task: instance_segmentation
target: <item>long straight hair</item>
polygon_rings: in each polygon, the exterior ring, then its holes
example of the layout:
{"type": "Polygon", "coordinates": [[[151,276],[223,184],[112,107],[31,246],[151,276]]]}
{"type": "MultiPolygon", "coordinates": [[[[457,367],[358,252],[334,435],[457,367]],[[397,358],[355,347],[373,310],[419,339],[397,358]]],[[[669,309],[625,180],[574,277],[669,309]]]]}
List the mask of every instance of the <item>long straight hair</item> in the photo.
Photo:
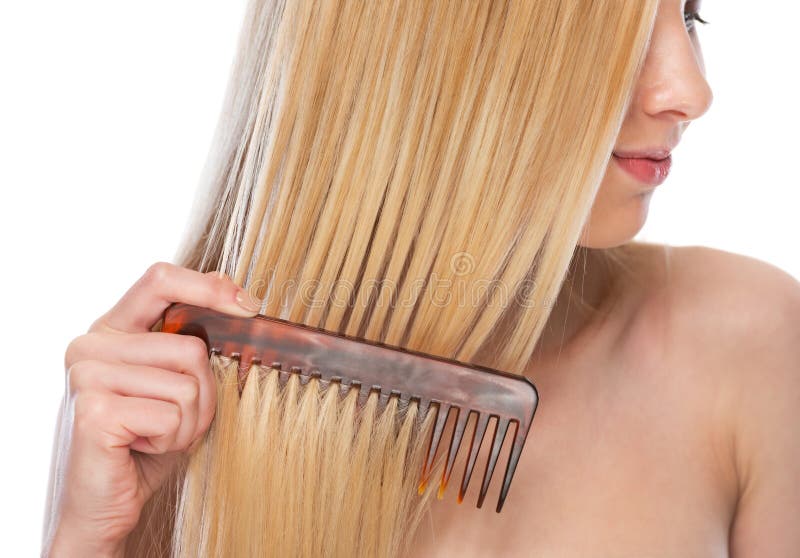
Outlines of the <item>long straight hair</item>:
{"type": "MultiPolygon", "coordinates": [[[[190,223],[175,261],[196,271],[223,271],[262,302],[261,313],[332,331],[516,373],[525,370],[560,290],[612,152],[652,30],[658,0],[374,0],[250,0],[226,98],[190,223]]],[[[395,556],[407,547],[428,497],[415,492],[419,456],[435,407],[424,416],[415,406],[392,401],[382,411],[373,393],[362,408],[352,398],[293,377],[284,385],[270,367],[252,366],[244,386],[235,381],[235,361],[215,356],[211,360],[220,391],[218,412],[201,447],[149,505],[128,545],[138,556],[150,549],[180,556],[395,556]]]]}

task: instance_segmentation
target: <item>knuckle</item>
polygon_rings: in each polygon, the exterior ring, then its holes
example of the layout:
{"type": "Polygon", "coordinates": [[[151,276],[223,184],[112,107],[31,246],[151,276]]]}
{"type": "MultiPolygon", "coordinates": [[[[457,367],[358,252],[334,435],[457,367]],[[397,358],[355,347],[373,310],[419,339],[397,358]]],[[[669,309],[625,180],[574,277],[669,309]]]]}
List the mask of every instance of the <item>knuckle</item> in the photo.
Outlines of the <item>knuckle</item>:
{"type": "Polygon", "coordinates": [[[91,385],[95,367],[94,362],[87,360],[81,360],[74,363],[68,368],[66,373],[67,377],[67,385],[70,393],[76,393],[91,385]]]}
{"type": "Polygon", "coordinates": [[[168,281],[168,280],[171,275],[173,265],[167,262],[159,261],[150,265],[145,272],[142,278],[143,282],[148,285],[161,285],[168,281]]]}
{"type": "Polygon", "coordinates": [[[70,341],[65,350],[64,357],[64,366],[66,370],[79,361],[87,359],[93,354],[98,341],[98,334],[93,332],[89,332],[76,337],[70,341]]]}
{"type": "Polygon", "coordinates": [[[181,422],[181,412],[179,407],[173,404],[168,406],[167,410],[164,417],[164,424],[166,435],[171,436],[177,432],[181,422]]]}
{"type": "Polygon", "coordinates": [[[199,385],[196,379],[191,376],[183,375],[180,384],[180,388],[178,396],[182,402],[190,403],[196,401],[199,396],[199,385]]]}
{"type": "Polygon", "coordinates": [[[96,427],[109,417],[112,410],[108,398],[102,394],[94,392],[87,392],[76,395],[74,403],[74,426],[77,431],[84,432],[96,429],[96,427]]]}
{"type": "Polygon", "coordinates": [[[192,366],[199,366],[204,367],[208,365],[209,358],[208,353],[208,348],[206,344],[201,338],[191,335],[180,336],[182,344],[181,350],[192,366]]]}
{"type": "Polygon", "coordinates": [[[185,345],[184,350],[193,355],[201,355],[205,357],[207,350],[206,343],[200,338],[194,335],[185,335],[180,337],[185,345]]]}
{"type": "Polygon", "coordinates": [[[81,356],[84,352],[85,335],[81,335],[71,340],[65,349],[64,358],[64,365],[66,371],[75,363],[80,360],[81,356]]]}
{"type": "Polygon", "coordinates": [[[107,324],[108,316],[108,312],[93,321],[88,329],[88,334],[103,331],[109,331],[110,329],[107,324]]]}

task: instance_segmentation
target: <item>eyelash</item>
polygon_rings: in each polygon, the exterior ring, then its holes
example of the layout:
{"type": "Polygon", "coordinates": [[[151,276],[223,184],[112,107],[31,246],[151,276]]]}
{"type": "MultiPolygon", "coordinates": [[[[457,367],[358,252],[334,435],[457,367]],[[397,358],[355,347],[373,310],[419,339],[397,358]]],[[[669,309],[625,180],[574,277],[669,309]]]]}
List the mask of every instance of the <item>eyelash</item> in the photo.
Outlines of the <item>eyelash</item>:
{"type": "Polygon", "coordinates": [[[692,11],[684,13],[684,21],[687,28],[691,33],[695,28],[694,22],[699,22],[703,24],[708,24],[709,22],[703,19],[700,15],[698,11],[692,11]]]}

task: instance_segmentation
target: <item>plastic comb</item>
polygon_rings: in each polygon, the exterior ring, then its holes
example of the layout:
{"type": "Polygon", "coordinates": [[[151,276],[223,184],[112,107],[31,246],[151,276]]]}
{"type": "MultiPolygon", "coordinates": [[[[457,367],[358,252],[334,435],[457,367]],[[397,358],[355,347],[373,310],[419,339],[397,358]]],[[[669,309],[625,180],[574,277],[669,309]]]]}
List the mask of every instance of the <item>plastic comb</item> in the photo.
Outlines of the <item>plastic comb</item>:
{"type": "Polygon", "coordinates": [[[436,406],[436,417],[421,475],[419,491],[423,492],[426,487],[449,412],[457,413],[439,493],[440,498],[449,480],[470,413],[477,414],[467,462],[458,495],[458,503],[463,501],[490,418],[496,418],[492,444],[479,495],[477,506],[482,507],[503,443],[511,424],[515,425],[513,442],[496,510],[500,512],[505,501],[538,404],[538,393],[533,383],[524,377],[379,343],[375,343],[275,318],[260,315],[250,318],[235,317],[202,307],[176,303],[166,309],[161,331],[196,336],[204,340],[211,354],[219,354],[238,360],[240,382],[252,363],[268,365],[279,370],[282,383],[293,373],[298,373],[303,384],[316,377],[324,387],[338,381],[343,394],[352,389],[359,389],[359,404],[363,404],[371,391],[379,391],[379,404],[383,407],[391,396],[398,396],[401,402],[417,401],[421,417],[432,406],[436,406]]]}

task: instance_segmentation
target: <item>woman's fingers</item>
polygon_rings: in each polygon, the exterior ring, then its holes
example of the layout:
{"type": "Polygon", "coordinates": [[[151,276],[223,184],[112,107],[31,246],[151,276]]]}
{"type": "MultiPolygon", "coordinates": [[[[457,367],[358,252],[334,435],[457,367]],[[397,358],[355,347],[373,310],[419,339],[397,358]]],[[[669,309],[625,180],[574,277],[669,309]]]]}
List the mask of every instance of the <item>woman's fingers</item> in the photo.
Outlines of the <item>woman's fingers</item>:
{"type": "MultiPolygon", "coordinates": [[[[198,430],[203,431],[208,428],[213,418],[216,404],[216,387],[211,370],[207,346],[200,338],[188,335],[178,335],[159,332],[135,333],[122,336],[112,333],[96,332],[82,335],[72,340],[66,349],[64,366],[67,372],[76,363],[84,360],[105,361],[111,363],[139,365],[172,371],[174,375],[187,374],[196,381],[199,390],[198,399],[198,430]]],[[[145,377],[134,377],[131,381],[141,383],[146,381],[145,377]]]]}
{"type": "MultiPolygon", "coordinates": [[[[97,460],[115,450],[125,449],[126,456],[128,447],[148,453],[161,454],[177,450],[175,442],[181,420],[181,413],[179,407],[171,402],[155,399],[126,396],[106,391],[85,391],[77,393],[71,401],[74,407],[74,431],[77,438],[75,442],[80,445],[79,454],[89,457],[93,451],[99,452],[97,460]]],[[[122,456],[125,460],[130,458],[122,456]]]]}
{"type": "Polygon", "coordinates": [[[151,331],[171,303],[181,302],[244,317],[256,315],[259,306],[230,279],[215,273],[204,274],[160,261],[151,266],[111,309],[94,322],[87,333],[74,339],[65,352],[66,392],[58,456],[63,458],[63,478],[58,481],[58,513],[63,524],[82,525],[85,532],[106,533],[106,540],[116,543],[129,533],[138,520],[143,505],[161,485],[180,460],[182,452],[188,451],[210,426],[216,409],[216,386],[209,363],[208,347],[199,337],[151,331]]]}
{"type": "Polygon", "coordinates": [[[258,310],[257,300],[246,291],[241,290],[231,279],[213,272],[202,273],[165,262],[157,262],[149,267],[144,274],[122,297],[112,308],[91,325],[89,332],[103,331],[121,333],[148,332],[160,318],[166,308],[173,302],[178,302],[200,306],[235,315],[249,317],[255,315],[258,310]]]}
{"type": "Polygon", "coordinates": [[[76,420],[79,412],[85,413],[88,417],[83,419],[102,426],[112,437],[112,443],[122,445],[135,443],[131,448],[152,453],[160,453],[185,450],[201,433],[198,422],[199,409],[198,400],[200,389],[196,379],[192,376],[147,366],[110,363],[96,360],[81,360],[69,368],[67,381],[68,397],[75,402],[76,420]],[[84,408],[86,403],[81,401],[88,396],[89,408],[84,408]],[[149,440],[137,440],[138,436],[149,440]]]}

